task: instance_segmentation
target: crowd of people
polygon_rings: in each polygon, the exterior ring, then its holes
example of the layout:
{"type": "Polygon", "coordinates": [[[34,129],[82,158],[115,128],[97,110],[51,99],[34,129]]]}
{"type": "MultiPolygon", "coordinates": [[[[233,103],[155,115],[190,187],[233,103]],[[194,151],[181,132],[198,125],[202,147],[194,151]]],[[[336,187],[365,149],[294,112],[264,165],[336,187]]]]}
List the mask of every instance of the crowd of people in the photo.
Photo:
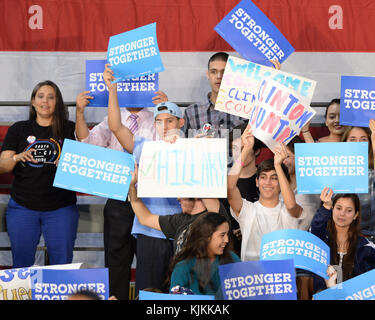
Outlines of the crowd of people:
{"type": "MultiPolygon", "coordinates": [[[[14,268],[33,266],[37,244],[42,234],[45,240],[51,265],[71,263],[79,218],[75,192],[53,187],[53,181],[58,163],[58,155],[66,138],[134,154],[136,161],[127,201],[108,199],[104,208],[104,235],[105,265],[108,269],[110,295],[120,300],[128,300],[131,265],[136,254],[136,296],[139,290],[155,290],[165,292],[213,295],[219,300],[222,296],[218,265],[242,261],[259,260],[262,235],[281,229],[297,229],[311,232],[329,245],[331,254],[328,281],[300,268],[296,271],[298,299],[311,299],[314,293],[368,271],[375,267],[375,247],[371,240],[375,233],[374,167],[373,152],[375,141],[375,121],[371,120],[368,128],[343,126],[339,125],[340,99],[335,99],[326,107],[325,122],[330,134],[315,141],[307,124],[301,129],[301,137],[297,136],[286,145],[282,143],[271,158],[258,163],[257,158],[265,145],[255,137],[247,120],[214,109],[228,57],[227,53],[219,52],[210,57],[206,75],[211,88],[203,102],[190,105],[183,111],[177,104],[170,102],[163,91],[156,92],[153,100],[155,108],[120,108],[117,96],[117,86],[111,66],[107,64],[103,73],[103,78],[108,88],[108,116],[90,130],[85,119],[86,108],[92,98],[88,90],[78,94],[76,101],[76,122],[70,122],[59,88],[49,80],[36,85],[31,96],[29,119],[10,126],[4,141],[0,158],[0,173],[13,172],[14,178],[6,214],[7,228],[11,244],[14,268]],[[162,140],[172,143],[181,138],[204,138],[212,136],[228,139],[230,158],[228,172],[227,199],[169,198],[137,198],[137,166],[145,141],[162,140]],[[294,152],[296,143],[367,141],[369,146],[369,192],[365,194],[334,194],[329,185],[319,195],[297,194],[294,152]]],[[[276,60],[273,67],[280,69],[280,65],[276,60]]]]}

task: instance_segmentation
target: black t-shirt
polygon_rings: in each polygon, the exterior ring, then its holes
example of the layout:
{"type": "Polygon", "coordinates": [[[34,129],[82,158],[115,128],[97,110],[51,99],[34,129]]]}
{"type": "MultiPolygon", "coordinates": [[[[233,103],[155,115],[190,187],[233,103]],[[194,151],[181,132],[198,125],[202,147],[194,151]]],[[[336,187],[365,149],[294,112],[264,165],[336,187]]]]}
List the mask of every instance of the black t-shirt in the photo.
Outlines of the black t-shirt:
{"type": "Polygon", "coordinates": [[[254,175],[248,178],[239,178],[237,184],[238,187],[242,197],[243,198],[251,202],[255,202],[259,200],[259,191],[257,187],[256,186],[256,176],[254,173],[254,175]]]}
{"type": "MultiPolygon", "coordinates": [[[[251,202],[255,202],[259,200],[259,191],[257,187],[256,186],[256,176],[254,173],[254,175],[248,178],[239,178],[237,182],[237,186],[240,192],[242,198],[243,198],[251,202]]],[[[228,200],[225,198],[221,199],[220,200],[226,209],[230,214],[230,206],[228,200]]],[[[233,221],[232,221],[234,225],[234,229],[239,228],[238,224],[235,220],[233,221]]]]}
{"type": "MultiPolygon", "coordinates": [[[[192,223],[201,215],[208,211],[204,211],[197,214],[192,215],[183,213],[172,215],[159,216],[159,223],[161,230],[167,238],[174,239],[173,243],[174,249],[175,254],[179,252],[185,242],[192,223]]],[[[228,215],[224,207],[220,204],[219,213],[223,215],[228,219],[228,215]]]]}
{"type": "MultiPolygon", "coordinates": [[[[3,143],[2,151],[8,150],[12,150],[19,154],[31,148],[36,149],[34,156],[38,163],[24,162],[18,162],[13,171],[14,177],[11,192],[11,197],[18,203],[23,206],[32,210],[37,210],[44,211],[55,210],[76,203],[76,193],[68,190],[53,187],[53,183],[57,167],[54,163],[55,160],[59,159],[63,142],[52,138],[52,127],[43,127],[39,125],[33,120],[15,122],[9,129],[3,143]]],[[[65,125],[64,137],[70,139],[75,140],[74,132],[75,124],[68,120],[65,125]]]]}

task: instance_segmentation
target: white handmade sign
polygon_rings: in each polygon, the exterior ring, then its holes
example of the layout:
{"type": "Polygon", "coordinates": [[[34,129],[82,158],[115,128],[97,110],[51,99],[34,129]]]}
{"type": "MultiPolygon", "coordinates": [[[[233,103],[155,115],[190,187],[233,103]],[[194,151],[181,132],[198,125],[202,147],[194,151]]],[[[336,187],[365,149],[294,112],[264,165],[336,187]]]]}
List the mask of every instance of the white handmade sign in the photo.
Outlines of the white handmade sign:
{"type": "Polygon", "coordinates": [[[194,138],[190,139],[178,139],[174,144],[162,141],[153,141],[145,142],[140,160],[138,174],[138,197],[192,197],[203,198],[207,197],[224,198],[227,196],[227,158],[226,139],[206,138],[194,138]]]}

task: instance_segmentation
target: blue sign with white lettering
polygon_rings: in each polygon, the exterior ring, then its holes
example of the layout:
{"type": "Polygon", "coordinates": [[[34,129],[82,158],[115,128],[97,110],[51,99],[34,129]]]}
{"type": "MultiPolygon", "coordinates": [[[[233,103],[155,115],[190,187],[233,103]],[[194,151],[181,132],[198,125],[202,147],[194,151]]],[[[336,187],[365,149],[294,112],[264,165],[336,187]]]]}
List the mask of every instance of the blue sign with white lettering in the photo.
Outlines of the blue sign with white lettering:
{"type": "Polygon", "coordinates": [[[108,300],[109,295],[108,274],[108,269],[104,268],[94,268],[90,269],[80,269],[74,270],[58,269],[38,269],[31,277],[32,300],[67,300],[71,295],[81,291],[90,291],[97,294],[102,300],[108,300]]]}
{"type": "Polygon", "coordinates": [[[118,200],[126,200],[131,180],[131,171],[134,171],[134,156],[128,153],[101,147],[81,142],[65,139],[62,151],[54,181],[53,186],[61,188],[118,200]]]}
{"type": "Polygon", "coordinates": [[[219,270],[223,295],[225,300],[296,300],[295,270],[294,265],[292,260],[280,260],[276,261],[255,261],[239,262],[230,264],[220,265],[219,270]]]}
{"type": "Polygon", "coordinates": [[[318,293],[313,296],[314,300],[375,300],[375,269],[365,273],[341,283],[340,283],[335,286],[325,290],[318,293]]]}
{"type": "Polygon", "coordinates": [[[225,40],[243,57],[248,60],[257,63],[269,66],[274,66],[269,60],[278,60],[281,64],[295,50],[283,35],[263,13],[249,0],[242,0],[218,25],[213,29],[225,40]]]}
{"type": "Polygon", "coordinates": [[[330,142],[328,143],[301,143],[295,145],[295,165],[297,185],[298,194],[320,194],[324,187],[330,187],[336,193],[368,193],[368,142],[330,142]]]}
{"type": "Polygon", "coordinates": [[[162,63],[157,41],[156,30],[156,22],[127,32],[126,32],[110,37],[108,47],[107,56],[107,60],[114,72],[115,82],[121,81],[164,71],[164,67],[162,63]]]}
{"type": "Polygon", "coordinates": [[[282,229],[263,235],[261,243],[260,260],[274,260],[293,259],[295,268],[299,268],[313,272],[322,277],[327,278],[326,271],[329,263],[330,249],[323,241],[314,235],[306,231],[293,229],[282,229]]]}
{"type": "Polygon", "coordinates": [[[365,127],[369,127],[369,119],[375,119],[375,77],[346,76],[342,76],[341,79],[340,108],[340,124],[345,125],[365,127]]]}
{"type": "MultiPolygon", "coordinates": [[[[159,90],[159,78],[157,73],[138,77],[119,82],[117,84],[117,88],[118,102],[120,107],[134,108],[151,107],[155,107],[151,99],[155,96],[155,92],[159,90]]],[[[86,90],[90,91],[90,95],[95,98],[89,101],[88,107],[107,107],[108,103],[108,97],[109,95],[107,87],[103,79],[103,71],[105,68],[106,60],[86,60],[86,90]]]]}

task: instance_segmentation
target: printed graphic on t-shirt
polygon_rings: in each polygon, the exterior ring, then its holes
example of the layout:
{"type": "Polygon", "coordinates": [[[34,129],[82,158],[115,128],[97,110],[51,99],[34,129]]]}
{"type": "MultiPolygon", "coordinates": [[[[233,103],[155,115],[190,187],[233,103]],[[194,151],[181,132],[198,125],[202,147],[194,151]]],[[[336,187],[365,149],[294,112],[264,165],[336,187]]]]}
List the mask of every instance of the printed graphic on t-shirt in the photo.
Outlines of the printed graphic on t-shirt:
{"type": "Polygon", "coordinates": [[[54,139],[50,138],[51,139],[39,139],[32,143],[28,145],[25,151],[31,149],[35,149],[35,152],[33,154],[34,159],[38,161],[38,163],[27,162],[27,164],[33,167],[42,167],[46,163],[53,163],[60,158],[61,151],[61,147],[59,143],[54,139]]]}
{"type": "Polygon", "coordinates": [[[187,237],[190,230],[191,225],[190,223],[187,227],[186,226],[182,232],[181,232],[176,241],[176,245],[175,254],[176,254],[182,250],[183,246],[185,243],[187,237]]]}

